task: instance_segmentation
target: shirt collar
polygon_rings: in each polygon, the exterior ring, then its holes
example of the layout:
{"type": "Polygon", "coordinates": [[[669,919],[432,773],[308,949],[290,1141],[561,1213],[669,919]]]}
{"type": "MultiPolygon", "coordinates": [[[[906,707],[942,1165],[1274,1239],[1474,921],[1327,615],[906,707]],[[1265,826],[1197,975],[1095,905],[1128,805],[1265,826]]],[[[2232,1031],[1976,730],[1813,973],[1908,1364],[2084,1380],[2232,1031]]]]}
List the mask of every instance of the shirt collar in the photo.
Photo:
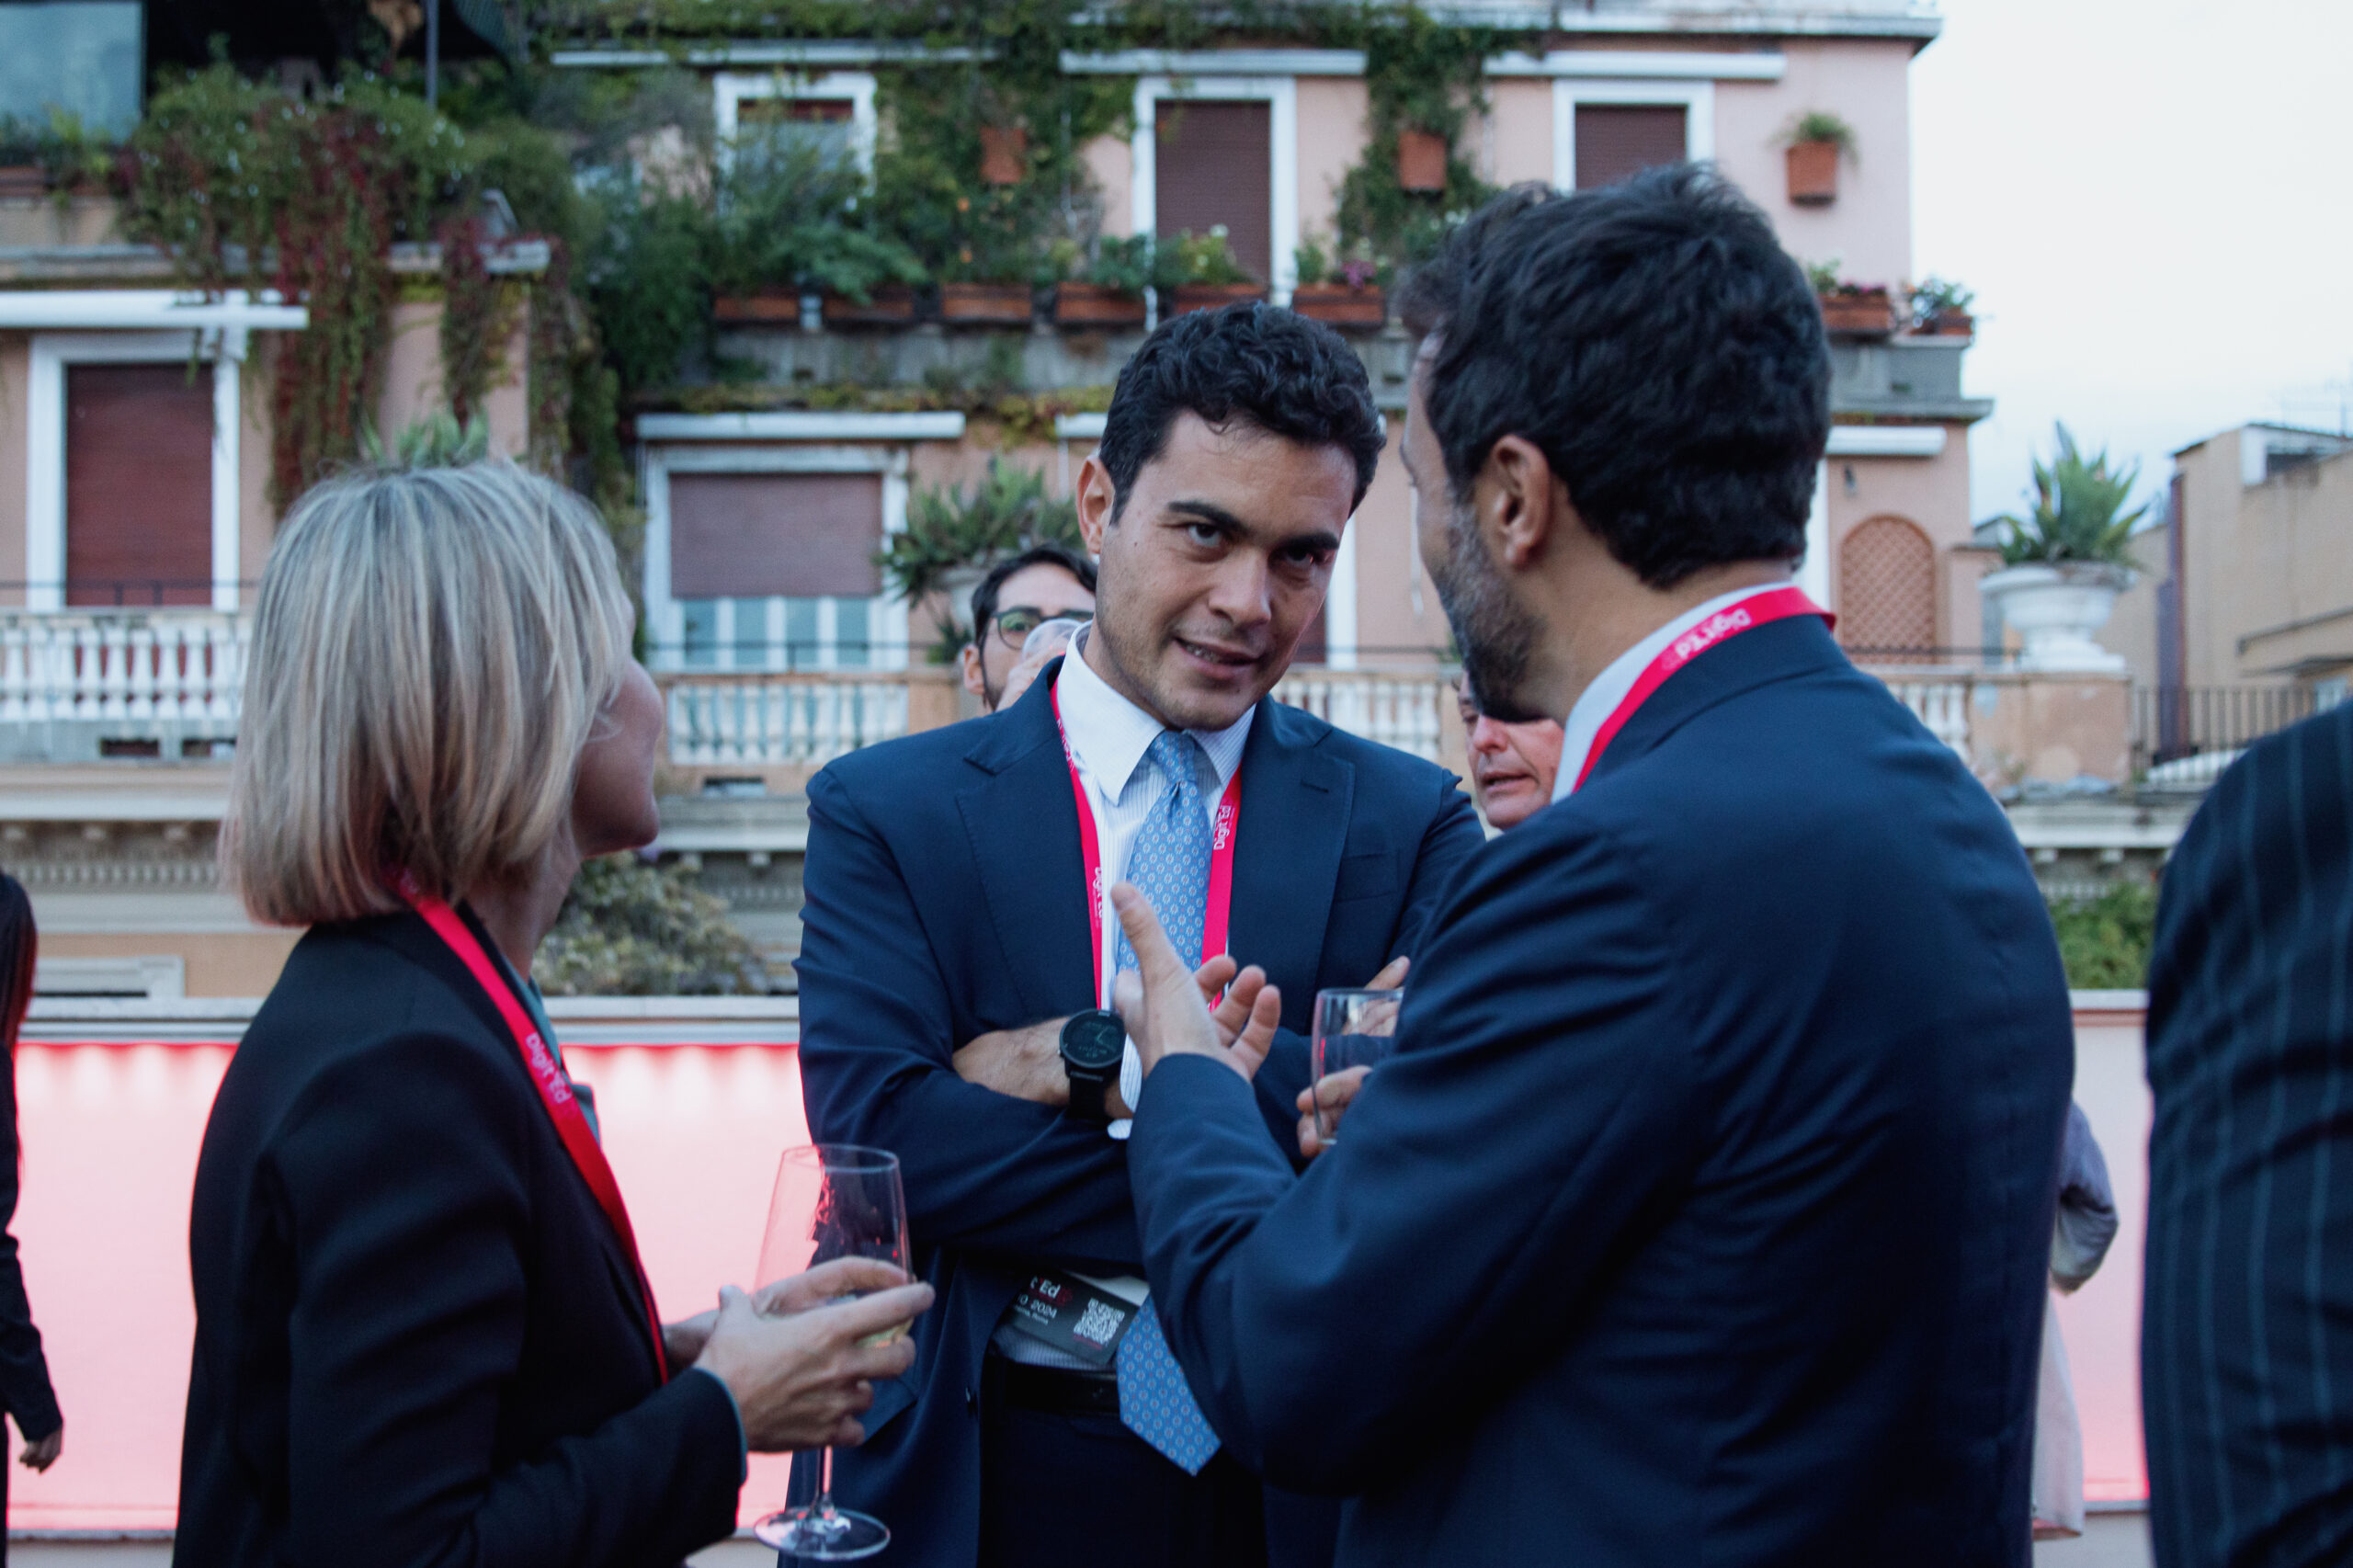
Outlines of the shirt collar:
{"type": "Polygon", "coordinates": [[[1577,699],[1564,722],[1563,745],[1552,797],[1556,802],[1574,793],[1602,726],[1633,689],[1644,671],[1677,638],[1715,615],[1751,597],[1791,586],[1790,582],[1779,581],[1742,587],[1707,601],[1657,629],[1614,660],[1577,699]]]}
{"type": "MultiPolygon", "coordinates": [[[[1090,628],[1083,628],[1070,645],[1056,688],[1064,736],[1084,768],[1108,800],[1121,797],[1150,746],[1166,726],[1106,683],[1083,656],[1090,628]]],[[[1256,704],[1231,725],[1220,730],[1190,730],[1215,770],[1217,789],[1222,790],[1237,768],[1256,711],[1256,704]]]]}

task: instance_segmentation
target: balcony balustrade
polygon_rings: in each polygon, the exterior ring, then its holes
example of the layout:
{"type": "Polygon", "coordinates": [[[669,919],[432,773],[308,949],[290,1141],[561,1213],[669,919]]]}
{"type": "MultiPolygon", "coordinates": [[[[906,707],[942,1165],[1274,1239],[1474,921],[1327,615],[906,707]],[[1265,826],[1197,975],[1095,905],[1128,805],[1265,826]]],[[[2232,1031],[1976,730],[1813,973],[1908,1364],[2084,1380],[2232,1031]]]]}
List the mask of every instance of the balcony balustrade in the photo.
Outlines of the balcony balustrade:
{"type": "Polygon", "coordinates": [[[233,744],[252,625],[244,614],[200,609],[146,608],[123,610],[0,611],[0,761],[74,762],[103,756],[201,757],[223,755],[233,744]]]}

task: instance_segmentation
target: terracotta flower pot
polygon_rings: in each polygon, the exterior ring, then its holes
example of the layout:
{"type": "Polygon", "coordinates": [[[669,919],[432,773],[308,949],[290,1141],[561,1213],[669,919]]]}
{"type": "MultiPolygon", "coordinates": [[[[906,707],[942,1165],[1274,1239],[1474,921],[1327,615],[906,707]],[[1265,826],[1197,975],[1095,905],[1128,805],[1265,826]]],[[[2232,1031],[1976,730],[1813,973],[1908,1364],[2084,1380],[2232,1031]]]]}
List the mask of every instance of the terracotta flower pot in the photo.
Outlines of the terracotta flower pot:
{"type": "Polygon", "coordinates": [[[1449,147],[1446,139],[1431,131],[1409,128],[1400,132],[1397,154],[1397,175],[1400,187],[1408,191],[1438,191],[1445,188],[1449,147]]]}
{"type": "Polygon", "coordinates": [[[823,297],[822,316],[828,326],[897,326],[913,324],[916,318],[917,300],[914,288],[904,284],[884,284],[873,288],[870,303],[860,304],[847,296],[828,290],[823,297]]]}
{"type": "Polygon", "coordinates": [[[1824,295],[1818,298],[1827,332],[1863,335],[1893,333],[1894,324],[1891,298],[1886,289],[1875,289],[1837,295],[1824,295]]]}
{"type": "Polygon", "coordinates": [[[784,288],[766,288],[747,296],[722,296],[713,301],[713,320],[722,324],[778,322],[798,324],[801,312],[801,296],[798,290],[784,288]]]}
{"type": "Polygon", "coordinates": [[[1006,186],[1019,184],[1026,175],[1027,131],[1021,126],[984,126],[979,131],[982,147],[981,177],[990,185],[1006,186]]]}
{"type": "Polygon", "coordinates": [[[1290,307],[1299,314],[1336,326],[1378,329],[1386,324],[1385,296],[1379,287],[1352,288],[1343,283],[1302,284],[1294,290],[1290,307]]]}
{"type": "Polygon", "coordinates": [[[1265,300],[1269,290],[1263,285],[1253,283],[1233,284],[1185,284],[1175,288],[1166,313],[1172,315],[1204,310],[1214,310],[1232,303],[1265,300]]]}
{"type": "Polygon", "coordinates": [[[1936,312],[1923,330],[1927,335],[1966,336],[1973,335],[1973,316],[1969,311],[1946,308],[1936,312]]]}
{"type": "Polygon", "coordinates": [[[1840,148],[1835,142],[1798,142],[1788,148],[1785,154],[1788,199],[1794,204],[1813,206],[1829,205],[1837,196],[1840,148]]]}
{"type": "Polygon", "coordinates": [[[1141,327],[1147,319],[1146,301],[1141,292],[1128,292],[1108,285],[1067,281],[1055,287],[1053,318],[1057,325],[1107,328],[1141,327]]]}
{"type": "Polygon", "coordinates": [[[939,292],[940,320],[946,324],[969,325],[1027,326],[1032,319],[1034,301],[1030,286],[1017,283],[949,282],[941,284],[939,292]]]}

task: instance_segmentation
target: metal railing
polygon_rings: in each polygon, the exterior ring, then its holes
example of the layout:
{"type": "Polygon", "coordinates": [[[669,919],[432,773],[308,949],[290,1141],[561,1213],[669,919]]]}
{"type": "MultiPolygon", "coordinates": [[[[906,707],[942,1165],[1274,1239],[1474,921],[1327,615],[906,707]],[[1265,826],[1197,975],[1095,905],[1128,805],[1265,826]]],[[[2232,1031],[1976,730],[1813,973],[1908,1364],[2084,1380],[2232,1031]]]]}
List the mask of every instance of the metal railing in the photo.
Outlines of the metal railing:
{"type": "Polygon", "coordinates": [[[2166,686],[2136,687],[2132,694],[2133,765],[2148,789],[2201,790],[2210,785],[2251,744],[2309,717],[2329,705],[2316,687],[2307,685],[2211,687],[2166,686]]]}

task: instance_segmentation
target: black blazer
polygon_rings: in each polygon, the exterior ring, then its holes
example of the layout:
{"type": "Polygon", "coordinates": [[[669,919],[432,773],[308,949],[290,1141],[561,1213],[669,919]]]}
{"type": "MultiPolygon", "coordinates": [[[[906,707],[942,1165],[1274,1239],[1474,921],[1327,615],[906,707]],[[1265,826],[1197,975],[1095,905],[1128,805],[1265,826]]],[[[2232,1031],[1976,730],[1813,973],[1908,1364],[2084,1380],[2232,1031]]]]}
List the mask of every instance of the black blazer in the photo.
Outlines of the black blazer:
{"type": "Polygon", "coordinates": [[[2343,706],[2262,742],[2222,777],[2195,817],[2165,870],[2150,978],[2146,1063],[2154,1103],[2141,1348],[2153,1543],[2160,1565],[2339,1564],[2353,1559],[2353,1497],[2347,1449],[2353,1440],[2353,706],[2343,706]]]}
{"type": "Polygon", "coordinates": [[[1163,1062],[1143,1092],[1128,1162],[1154,1298],[1191,1385],[1219,1434],[1273,1483],[1345,1494],[1339,1562],[1368,1565],[1560,1563],[1589,1568],[1855,1564],[1984,1568],[2029,1561],[2028,1468],[2059,1148],[2074,1061],[2068,996],[2050,922],[2013,830],[1966,768],[1808,617],[1751,630],[1682,668],[1626,723],[1582,790],[1488,846],[1447,893],[1409,980],[1394,1056],[1370,1079],[1336,1148],[1298,1176],[1266,1147],[1246,1085],[1206,1057],[1163,1062]]]}
{"type": "MultiPolygon", "coordinates": [[[[19,1151],[13,1055],[0,1074],[0,1131],[6,1138],[0,1147],[0,1404],[28,1440],[45,1437],[61,1426],[63,1419],[51,1383],[39,1332],[33,1323],[16,1239],[9,1229],[19,1196],[19,1151]]],[[[0,1450],[0,1470],[6,1470],[9,1455],[0,1450]]],[[[5,1495],[6,1477],[0,1474],[0,1495],[5,1495]]]]}
{"type": "Polygon", "coordinates": [[[210,1115],[196,1178],[190,1235],[197,1330],[185,1434],[175,1562],[196,1568],[488,1563],[657,1568],[732,1532],[743,1470],[738,1422],[724,1386],[702,1372],[659,1381],[643,1307],[620,1243],[566,1153],[491,1001],[418,916],[404,913],[311,930],[300,942],[231,1063],[210,1115]]]}
{"type": "MultiPolygon", "coordinates": [[[[890,1521],[892,1562],[946,1568],[972,1563],[980,1537],[980,1370],[991,1330],[1034,1264],[1136,1274],[1142,1261],[1128,1184],[1126,1146],[1051,1109],[968,1085],[954,1074],[951,1052],[975,1036],[1091,1007],[1094,981],[1076,807],[1049,698],[1058,660],[1011,710],[864,750],[832,763],[812,781],[800,973],[804,1093],[813,1136],[892,1149],[902,1158],[916,1264],[938,1292],[938,1305],[916,1324],[916,1363],[903,1379],[878,1387],[865,1446],[834,1456],[835,1495],[890,1521]]],[[[1338,731],[1297,709],[1261,702],[1245,748],[1229,948],[1243,962],[1262,964],[1283,991],[1285,1029],[1259,1076],[1258,1141],[1296,1153],[1294,1096],[1309,1081],[1305,1030],[1317,988],[1361,985],[1396,953],[1412,952],[1442,888],[1483,842],[1473,809],[1443,768],[1338,731]]]]}

